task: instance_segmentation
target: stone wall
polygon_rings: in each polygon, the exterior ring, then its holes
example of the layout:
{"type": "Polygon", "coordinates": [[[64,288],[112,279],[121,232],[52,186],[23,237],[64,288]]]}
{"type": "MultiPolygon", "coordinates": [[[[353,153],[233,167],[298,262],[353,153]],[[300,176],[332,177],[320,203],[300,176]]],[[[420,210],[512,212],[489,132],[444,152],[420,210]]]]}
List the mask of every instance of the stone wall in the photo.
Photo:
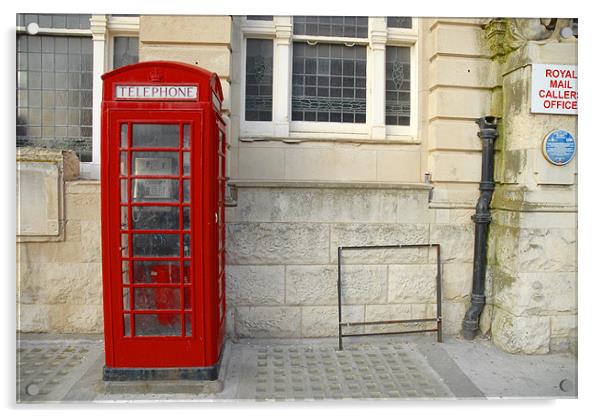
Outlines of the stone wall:
{"type": "MultiPolygon", "coordinates": [[[[576,158],[565,166],[554,166],[546,161],[541,151],[541,144],[546,134],[555,129],[568,130],[577,138],[577,117],[568,115],[534,114],[530,112],[531,63],[577,64],[577,45],[575,39],[561,40],[557,33],[545,42],[514,39],[516,50],[509,53],[499,64],[501,100],[494,109],[498,116],[503,116],[499,127],[500,135],[497,141],[496,174],[497,187],[492,201],[493,217],[488,245],[489,266],[487,289],[488,303],[480,324],[482,332],[490,332],[494,343],[506,351],[517,353],[541,353],[576,350],[577,332],[577,207],[576,158]]],[[[524,23],[508,20],[505,25],[515,31],[524,23]]],[[[557,31],[564,23],[558,22],[557,31]]]]}
{"type": "MultiPolygon", "coordinates": [[[[337,335],[337,250],[339,246],[426,243],[441,243],[443,266],[443,324],[445,333],[459,332],[469,292],[472,244],[472,225],[466,224],[433,223],[435,213],[428,209],[428,187],[419,184],[303,183],[264,183],[238,182],[238,206],[227,210],[227,276],[230,334],[242,337],[321,337],[337,335]]],[[[343,265],[343,321],[366,321],[435,317],[435,292],[436,258],[433,250],[424,249],[382,250],[344,252],[343,265]]],[[[378,331],[392,331],[391,327],[379,326],[378,331]]]]}
{"type": "MultiPolygon", "coordinates": [[[[98,181],[67,181],[63,183],[62,178],[58,186],[64,191],[64,232],[61,239],[44,242],[17,242],[17,330],[25,332],[81,333],[103,333],[100,219],[100,189],[98,181]]],[[[40,198],[39,191],[27,189],[26,193],[40,198]]]]}

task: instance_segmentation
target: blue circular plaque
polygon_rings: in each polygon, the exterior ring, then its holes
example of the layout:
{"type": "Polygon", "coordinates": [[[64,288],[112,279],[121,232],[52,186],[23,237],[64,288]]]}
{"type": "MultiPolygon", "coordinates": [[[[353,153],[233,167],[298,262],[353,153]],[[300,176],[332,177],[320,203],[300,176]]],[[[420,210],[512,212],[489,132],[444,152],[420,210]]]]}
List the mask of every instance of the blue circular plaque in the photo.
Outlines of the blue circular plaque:
{"type": "Polygon", "coordinates": [[[574,138],[569,132],[562,130],[554,130],[547,135],[544,140],[542,146],[542,151],[546,159],[551,163],[555,165],[562,166],[568,164],[574,157],[576,150],[576,143],[574,138]]]}

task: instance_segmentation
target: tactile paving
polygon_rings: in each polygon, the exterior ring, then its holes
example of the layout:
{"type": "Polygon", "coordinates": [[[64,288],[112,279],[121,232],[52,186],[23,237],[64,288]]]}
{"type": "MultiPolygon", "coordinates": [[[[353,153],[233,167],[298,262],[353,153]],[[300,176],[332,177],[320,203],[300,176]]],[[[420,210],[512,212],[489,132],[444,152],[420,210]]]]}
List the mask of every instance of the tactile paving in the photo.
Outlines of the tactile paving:
{"type": "Polygon", "coordinates": [[[441,380],[426,364],[424,358],[409,344],[364,344],[356,346],[352,346],[343,351],[337,351],[334,347],[306,346],[262,348],[256,350],[247,379],[244,383],[246,394],[239,394],[259,401],[272,400],[370,399],[429,398],[453,397],[453,395],[441,380]]]}

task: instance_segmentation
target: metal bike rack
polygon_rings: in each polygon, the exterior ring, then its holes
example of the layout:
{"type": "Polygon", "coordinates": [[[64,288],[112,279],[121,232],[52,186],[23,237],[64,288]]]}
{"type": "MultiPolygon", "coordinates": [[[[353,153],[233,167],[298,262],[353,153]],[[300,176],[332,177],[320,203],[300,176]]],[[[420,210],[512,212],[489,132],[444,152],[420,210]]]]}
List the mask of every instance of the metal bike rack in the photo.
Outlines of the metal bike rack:
{"type": "Polygon", "coordinates": [[[437,341],[442,343],[441,291],[442,293],[441,271],[440,244],[407,244],[403,245],[380,245],[358,246],[342,246],[338,247],[338,278],[337,282],[338,304],[338,330],[339,350],[343,350],[343,338],[349,337],[408,334],[415,333],[437,332],[437,341]],[[426,318],[399,320],[373,321],[365,322],[342,322],[342,295],[341,291],[342,273],[342,255],[344,250],[364,250],[387,249],[418,248],[430,248],[432,247],[436,249],[437,261],[436,290],[436,318],[426,318]],[[373,333],[343,334],[343,327],[353,326],[368,325],[400,324],[407,323],[416,323],[419,322],[437,322],[436,328],[422,330],[373,333]]]}

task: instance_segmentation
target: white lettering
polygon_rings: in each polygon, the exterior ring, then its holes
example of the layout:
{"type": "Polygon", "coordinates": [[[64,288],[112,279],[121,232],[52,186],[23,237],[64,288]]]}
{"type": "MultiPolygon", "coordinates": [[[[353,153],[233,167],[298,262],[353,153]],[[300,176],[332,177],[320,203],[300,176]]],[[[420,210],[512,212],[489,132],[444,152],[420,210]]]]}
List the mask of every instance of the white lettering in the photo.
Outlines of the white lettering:
{"type": "Polygon", "coordinates": [[[159,100],[163,99],[180,100],[193,100],[198,99],[198,90],[197,86],[178,86],[170,85],[166,86],[148,85],[130,86],[132,85],[117,85],[115,89],[115,97],[117,100],[122,99],[144,99],[159,100]]]}

